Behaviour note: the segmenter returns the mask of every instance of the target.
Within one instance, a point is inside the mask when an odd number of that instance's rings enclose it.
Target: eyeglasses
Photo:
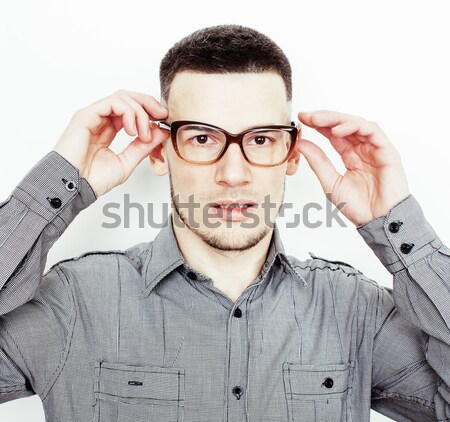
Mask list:
[[[280,165],[286,161],[295,146],[298,130],[294,122],[291,122],[291,126],[283,125],[273,125],[251,128],[236,135],[216,126],[195,121],[181,120],[168,124],[164,122],[158,122],[159,128],[171,131],[171,138],[175,151],[180,158],[188,162],[198,164],[211,164],[219,161],[231,143],[237,143],[240,147],[241,151],[247,162],[253,165],[263,167],[270,167]]]

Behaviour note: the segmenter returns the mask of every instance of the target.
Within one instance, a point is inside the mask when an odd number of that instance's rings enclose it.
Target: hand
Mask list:
[[[79,170],[80,176],[85,178],[89,183],[98,197],[108,192],[116,186],[125,182],[136,167],[152,150],[156,146],[168,137],[167,132],[160,129],[152,120],[160,120],[166,118],[169,111],[154,98],[142,93],[120,90],[109,96],[101,99],[88,106],[77,111],[53,149]],[[121,152],[116,154],[109,147],[117,134],[123,127],[129,136],[138,136]]]
[[[384,133],[375,122],[368,121],[358,116],[324,110],[319,110],[312,112],[300,112],[298,116],[301,122],[315,129],[324,136],[328,138],[334,148],[340,155],[347,170],[343,176],[339,173],[321,148],[306,139],[299,140],[298,150],[303,154],[319,180],[325,193],[331,193],[329,198],[334,205],[344,202],[341,213],[357,226],[363,225],[369,221],[385,214],[397,203],[409,195],[409,189],[399,153]]]

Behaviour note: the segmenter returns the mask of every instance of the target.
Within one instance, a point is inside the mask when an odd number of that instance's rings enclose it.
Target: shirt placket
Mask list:
[[[226,382],[225,421],[247,421],[246,413],[248,369],[249,346],[248,329],[248,320],[247,316],[249,304],[256,285],[252,285],[247,288],[233,305],[229,314],[227,331],[228,335],[227,342],[227,355],[228,361],[226,367],[227,367]]]

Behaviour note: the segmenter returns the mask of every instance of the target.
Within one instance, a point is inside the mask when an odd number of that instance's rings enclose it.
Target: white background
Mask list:
[[[0,12],[0,177],[0,202],[4,200],[35,163],[51,150],[76,110],[121,88],[149,93],[159,99],[159,63],[165,52],[182,37],[199,28],[222,23],[236,23],[250,26],[270,36],[285,52],[292,62],[294,87],[293,119],[300,110],[329,109],[359,115],[378,123],[400,151],[412,193],[419,201],[429,221],[445,244],[450,245],[450,228],[447,220],[449,203],[446,187],[449,174],[450,137],[448,133],[450,85],[448,2],[444,1],[309,1],[276,2],[212,1],[167,2],[133,1],[35,1],[4,2]],[[100,226],[103,221],[102,206],[107,202],[123,203],[125,192],[133,202],[154,203],[157,210],[169,200],[168,177],[153,177],[148,160],[144,160],[126,183],[103,196],[78,216],[50,251],[46,268],[59,260],[97,249],[124,249],[139,242],[152,240],[159,229],[139,228],[135,219],[129,228],[105,229]],[[286,250],[301,259],[308,259],[308,250],[326,258],[347,261],[381,284],[391,286],[392,278],[349,222],[344,228],[335,224],[331,227],[285,229],[285,223],[308,202],[316,201],[325,206],[325,198],[318,181],[304,159],[296,176],[287,178],[286,202],[294,203],[294,210],[279,222]],[[6,403],[0,407],[0,422],[44,422],[44,413],[38,396]],[[339,169],[343,168],[338,156],[325,138],[305,127],[303,136],[316,142],[327,152]],[[119,151],[131,139],[121,131],[112,149]],[[373,421],[388,421],[384,416],[373,413]],[[316,218],[323,219],[325,214],[317,212]]]

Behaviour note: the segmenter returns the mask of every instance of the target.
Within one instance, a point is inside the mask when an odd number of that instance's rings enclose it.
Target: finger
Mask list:
[[[344,125],[342,130],[350,132],[348,136],[352,136],[353,134],[352,140],[356,140],[360,142],[369,142],[378,147],[384,147],[391,144],[388,138],[375,122],[368,121],[358,116],[356,116],[337,112],[327,111],[322,111],[318,112],[300,112],[299,117],[305,124],[318,130],[321,128],[332,128]],[[338,136],[345,136],[343,135],[335,135]]]
[[[143,107],[153,120],[158,120],[165,119],[168,115],[168,109],[162,105],[153,97],[149,95],[140,92],[120,90],[116,92],[119,95],[127,95],[134,99],[137,103]]]
[[[308,163],[318,178],[325,192],[332,192],[334,185],[341,176],[337,171],[322,149],[312,142],[305,139],[301,139],[299,148],[301,153],[304,155]]]
[[[344,137],[352,134],[356,132],[357,132],[360,127],[359,123],[353,120],[350,120],[332,127],[331,131],[333,135],[340,137]]]
[[[130,96],[122,95],[124,96],[119,97],[126,102],[134,111],[137,118],[136,117],[138,132],[138,137],[142,140],[146,142],[151,142],[151,134],[149,125],[150,123],[149,115],[147,113],[139,103],[138,103]]]
[[[316,130],[331,141],[334,136],[330,128],[317,128]],[[346,141],[350,142],[352,145],[356,145],[362,143],[360,142],[364,142],[360,139],[357,139],[357,135],[356,134],[352,134],[345,137]]]
[[[134,110],[124,101],[118,97],[110,96],[95,103],[89,106],[98,116],[122,116],[123,126],[126,132],[131,136],[137,136],[136,120],[136,116]]]
[[[321,127],[331,127],[349,121],[363,121],[364,119],[358,116],[337,112],[333,111],[323,110],[316,110],[318,111],[305,112],[301,112],[297,115],[301,121],[309,126],[314,128]]]

